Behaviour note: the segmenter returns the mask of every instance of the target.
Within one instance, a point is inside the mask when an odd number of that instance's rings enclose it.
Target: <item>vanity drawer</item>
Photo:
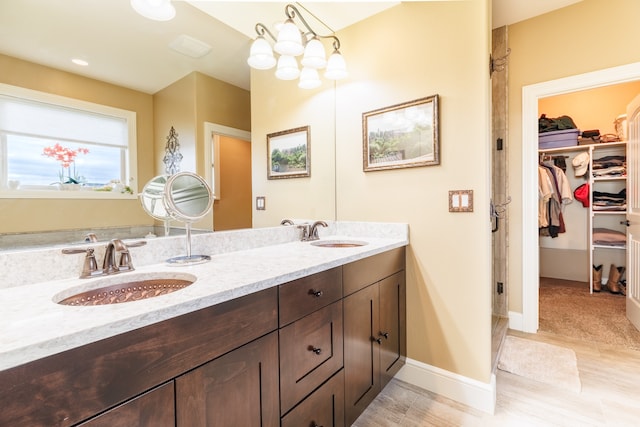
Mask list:
[[[346,296],[377,282],[405,268],[405,248],[401,247],[372,256],[344,265],[343,270],[344,294]]]
[[[279,314],[280,318],[279,323],[280,327],[286,325],[336,301],[342,298],[342,268],[338,267],[333,269],[321,272],[313,275],[289,282],[279,286]]]
[[[343,325],[342,314],[343,306],[342,301],[338,301],[307,316],[279,330],[280,338],[280,377],[281,399],[281,414],[286,413],[301,400],[343,367]]]
[[[282,418],[281,427],[317,426],[328,427],[344,427],[344,371],[341,370],[293,410]]]

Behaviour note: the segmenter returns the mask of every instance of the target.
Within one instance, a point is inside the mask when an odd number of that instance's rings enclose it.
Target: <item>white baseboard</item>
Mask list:
[[[432,392],[446,397],[474,408],[488,413],[493,414],[495,410],[496,400],[496,379],[495,374],[491,374],[491,383],[485,383],[411,359],[407,358],[405,366],[397,373],[396,378]]]
[[[509,329],[511,329],[519,331],[524,331],[524,324],[523,315],[524,314],[515,312],[509,311],[508,315],[509,321],[509,326],[508,324]]]

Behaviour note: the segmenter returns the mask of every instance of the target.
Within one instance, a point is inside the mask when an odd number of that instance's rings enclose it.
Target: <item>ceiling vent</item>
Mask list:
[[[194,58],[199,58],[207,54],[211,51],[212,47],[204,42],[194,38],[187,35],[181,35],[170,43],[169,47],[178,52],[187,56]]]

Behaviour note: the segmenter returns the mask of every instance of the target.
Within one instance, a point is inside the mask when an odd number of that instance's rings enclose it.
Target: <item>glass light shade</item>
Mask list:
[[[327,79],[336,80],[342,79],[347,77],[348,73],[344,59],[338,50],[335,50],[328,59],[327,63],[327,67],[324,75]]]
[[[307,42],[304,52],[304,56],[301,62],[302,66],[316,69],[320,69],[325,67],[327,63],[325,49],[320,40],[315,37]]]
[[[290,19],[287,20],[278,34],[277,42],[274,46],[275,51],[282,55],[293,56],[298,56],[304,52],[304,48],[302,44],[302,39],[300,31],[293,21]]]
[[[315,68],[304,67],[300,74],[300,79],[298,85],[301,89],[311,89],[319,87],[321,83],[318,72]]]
[[[275,73],[277,78],[283,80],[292,80],[297,78],[300,74],[300,73],[296,59],[292,56],[286,55],[281,55],[278,60],[278,63],[276,73]]]
[[[250,55],[247,61],[251,68],[264,70],[272,68],[277,63],[270,45],[263,36],[258,36],[251,45],[250,51]]]
[[[130,3],[133,9],[139,14],[149,19],[160,21],[167,21],[173,19],[176,13],[174,6],[171,4],[171,0],[131,0]]]

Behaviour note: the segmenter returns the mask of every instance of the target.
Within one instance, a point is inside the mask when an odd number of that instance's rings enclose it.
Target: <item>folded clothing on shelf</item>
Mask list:
[[[593,228],[593,243],[596,244],[610,246],[617,246],[624,247],[626,244],[626,234],[619,231],[609,229],[605,228]]]
[[[607,177],[626,176],[626,156],[622,155],[616,155],[614,156],[607,156],[597,159],[593,159],[592,164],[592,172],[594,177]]]
[[[594,211],[625,211],[627,207],[626,204],[626,188],[616,193],[612,193],[597,191],[592,192],[593,203],[593,207],[592,207]]]

